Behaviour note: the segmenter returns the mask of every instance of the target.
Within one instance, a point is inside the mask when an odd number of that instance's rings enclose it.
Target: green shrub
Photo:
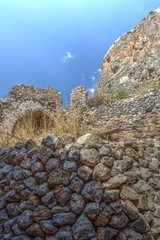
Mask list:
[[[87,103],[89,107],[97,107],[101,105],[106,104],[110,102],[113,102],[117,100],[121,100],[126,98],[130,95],[128,93],[122,90],[108,90],[104,91],[95,95],[92,97],[88,98]]]

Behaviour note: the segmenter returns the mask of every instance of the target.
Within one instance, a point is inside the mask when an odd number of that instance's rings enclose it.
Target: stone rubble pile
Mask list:
[[[91,134],[83,135],[77,142],[70,143],[64,146],[55,135],[49,136],[42,141],[43,146],[37,147],[34,142],[30,140],[24,143],[17,143],[13,148],[0,148],[0,239],[7,240],[27,240],[31,239],[38,240],[88,240],[115,240],[133,239],[140,240],[160,239],[160,152],[160,148],[152,145],[147,150],[136,141],[127,141],[120,145],[115,143],[104,141]]]

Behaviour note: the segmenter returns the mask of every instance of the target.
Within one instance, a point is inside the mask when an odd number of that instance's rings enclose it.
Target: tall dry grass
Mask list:
[[[51,134],[55,134],[70,133],[76,138],[84,134],[87,129],[87,125],[84,124],[80,115],[78,112],[69,110],[68,111],[64,111],[63,109],[59,107],[56,112],[53,118],[52,118],[44,113],[39,111],[35,112],[29,112],[20,118],[18,119],[13,128],[12,132],[6,131],[6,134],[4,134],[3,130],[0,134],[0,147],[7,147],[12,146],[17,142],[23,142],[29,139],[31,139],[36,142],[37,145],[40,145],[42,139],[48,135]]]

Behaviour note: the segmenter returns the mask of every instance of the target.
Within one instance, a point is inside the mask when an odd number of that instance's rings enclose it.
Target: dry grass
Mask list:
[[[84,134],[88,127],[84,125],[80,116],[81,115],[76,112],[68,111],[66,112],[60,108],[58,108],[53,119],[46,115],[45,113],[41,112],[30,112],[25,115],[19,119],[18,119],[13,128],[12,132],[7,132],[7,134],[1,133],[0,134],[0,146],[6,147],[11,146],[12,146],[17,142],[23,142],[29,139],[31,139],[36,142],[37,145],[40,145],[42,138],[43,138],[50,134],[57,134],[68,133],[72,134],[76,138]]]

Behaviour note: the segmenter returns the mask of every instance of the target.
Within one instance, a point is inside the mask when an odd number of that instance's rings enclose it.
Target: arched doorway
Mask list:
[[[18,118],[14,125],[12,129],[12,133],[11,134],[13,138],[17,141],[24,141],[28,139],[31,139],[37,142],[37,143],[41,140],[43,136],[46,136],[46,134],[51,133],[51,129],[52,129],[54,125],[54,121],[47,113],[40,111],[30,111],[32,112],[28,112],[22,116]]]

